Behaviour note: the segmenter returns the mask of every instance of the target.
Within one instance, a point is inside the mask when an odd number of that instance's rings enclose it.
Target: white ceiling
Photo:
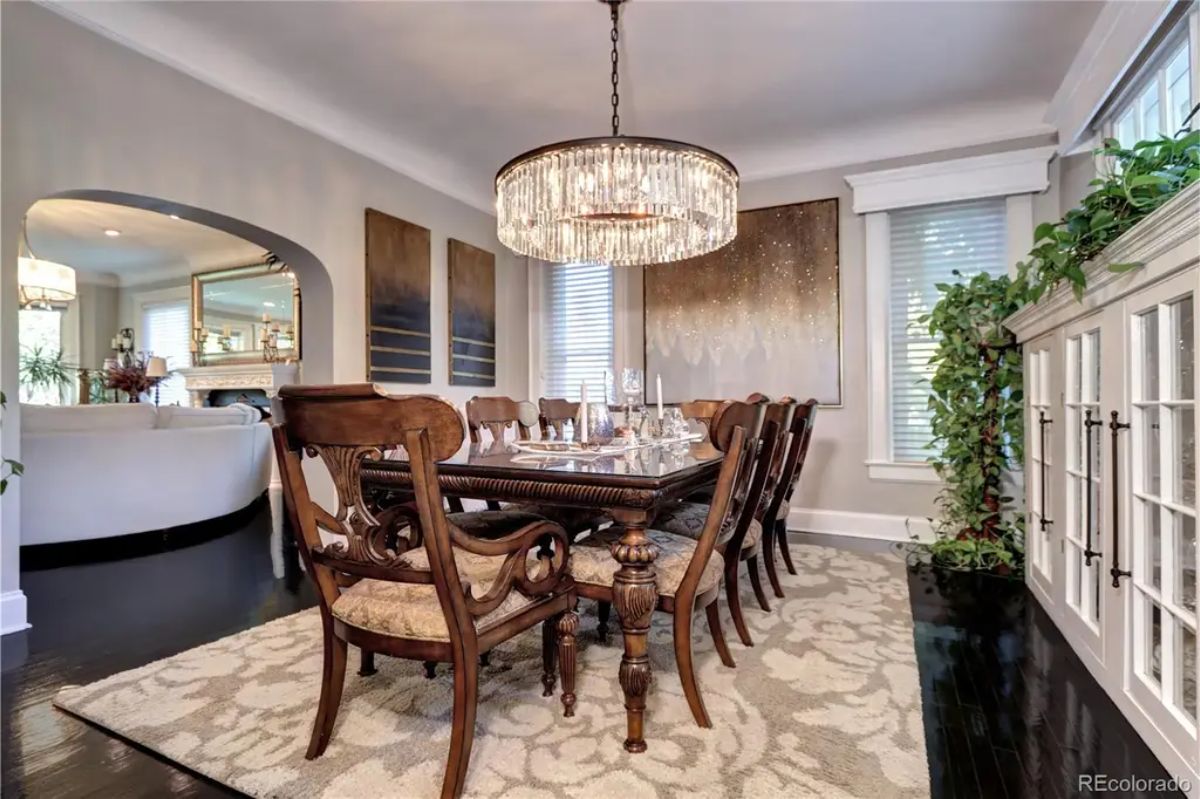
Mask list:
[[[1103,2],[664,2],[633,0],[623,10],[621,113],[623,132],[683,139],[715,149],[730,157],[748,179],[1048,132],[1045,110]],[[609,132],[608,9],[595,1],[519,2],[275,2],[61,3],[54,7],[90,27],[468,202],[490,210],[493,174],[510,156],[550,141]]]
[[[64,199],[50,199],[36,202],[26,214],[26,234],[31,250],[38,257],[68,265],[79,271],[83,280],[89,276],[113,276],[121,283],[133,283],[189,275],[193,272],[260,261],[264,253],[262,247],[213,228],[150,211],[102,202]],[[118,229],[122,234],[115,238],[105,235],[105,229]]]

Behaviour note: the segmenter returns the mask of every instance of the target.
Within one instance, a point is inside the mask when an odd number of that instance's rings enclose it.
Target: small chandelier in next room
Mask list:
[[[727,159],[710,150],[672,140],[621,135],[618,108],[618,17],[621,0],[601,0],[610,6],[612,25],[612,136],[570,140],[546,145],[516,157],[502,167],[496,177],[498,239],[515,252],[555,263],[577,262],[616,265],[642,265],[670,262],[705,254],[730,242],[736,236],[738,172]]]

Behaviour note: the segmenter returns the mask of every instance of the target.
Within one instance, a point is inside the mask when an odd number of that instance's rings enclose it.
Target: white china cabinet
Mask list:
[[[1191,781],[1191,797],[1200,796],[1200,741],[1197,736],[1197,563],[1196,320],[1200,277],[1200,185],[1193,185],[1119,239],[1088,270],[1088,290],[1080,303],[1065,286],[1006,321],[1024,346],[1026,383],[1027,584],[1088,668],[1172,775]],[[1133,272],[1115,274],[1109,263],[1142,262]]]

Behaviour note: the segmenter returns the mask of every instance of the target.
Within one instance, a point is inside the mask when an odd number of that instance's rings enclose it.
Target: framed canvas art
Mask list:
[[[495,254],[454,239],[448,241],[449,312],[449,383],[453,385],[494,387],[496,376],[496,314],[495,291]]]
[[[374,382],[427,384],[431,382],[431,320],[430,316],[431,250],[430,230],[372,209],[366,209],[366,233],[367,379]]]
[[[646,377],[661,375],[665,402],[674,403],[699,398],[743,398],[755,390],[772,396],[815,397],[822,405],[841,405],[841,328],[838,239],[839,211],[837,198],[739,212],[737,237],[730,245],[701,257],[644,268]]]

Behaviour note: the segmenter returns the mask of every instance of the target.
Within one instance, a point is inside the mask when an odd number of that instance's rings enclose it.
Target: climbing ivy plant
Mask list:
[[[942,296],[929,314],[919,320],[939,342],[930,364],[934,366],[929,407],[932,412],[933,454],[929,460],[943,481],[931,553],[936,564],[958,568],[1020,573],[1024,564],[1024,516],[1005,491],[1007,475],[1022,463],[1023,419],[1022,357],[1014,336],[1001,323],[1021,307],[1050,295],[1064,282],[1081,299],[1086,287],[1085,265],[1096,258],[1108,245],[1200,177],[1200,131],[1186,131],[1139,143],[1128,149],[1109,139],[1096,153],[1108,168],[1090,184],[1092,191],[1059,221],[1039,225],[1034,232],[1035,242],[1027,260],[1019,264],[1015,280],[981,274],[939,286]],[[1119,272],[1139,268],[1139,263],[1117,263],[1107,268]]]
[[[932,551],[936,561],[950,567],[1007,571],[1019,568],[1023,550],[1023,518],[1014,509],[1005,488],[1006,476],[1022,459],[1022,357],[1015,337],[1002,323],[1021,306],[1012,295],[1010,279],[981,273],[961,282],[936,286],[944,296],[921,321],[939,342],[931,361],[935,370],[930,382],[934,456],[929,459],[944,484],[938,496],[940,515],[936,522],[938,536]]]

